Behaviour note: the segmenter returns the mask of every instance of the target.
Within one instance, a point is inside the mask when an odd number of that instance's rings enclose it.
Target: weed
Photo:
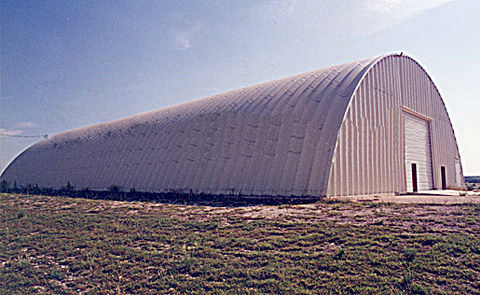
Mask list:
[[[405,250],[404,249],[403,256],[405,260],[405,261],[409,262],[413,262],[417,254],[417,250],[412,248],[409,248]]]
[[[78,294],[378,294],[476,294],[480,288],[480,206],[464,205],[434,208],[411,205],[386,205],[356,204],[344,202],[319,202],[306,209],[294,205],[229,208],[190,206],[142,202],[123,202],[74,198],[0,194],[0,263],[0,294]],[[265,209],[289,211],[282,217],[269,218],[260,214]],[[374,222],[365,212],[376,212],[381,210],[384,223]],[[255,211],[256,217],[248,216]]]

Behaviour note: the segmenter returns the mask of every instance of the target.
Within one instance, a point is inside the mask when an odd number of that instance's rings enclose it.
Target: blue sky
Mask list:
[[[480,17],[480,0],[340,0],[216,1],[18,1],[2,0],[1,5],[1,48],[0,133],[22,135],[49,134],[139,113],[257,83],[380,54],[403,51],[418,60],[433,78],[443,96],[454,126],[466,175],[480,175]],[[40,139],[0,137],[0,172],[17,154]]]

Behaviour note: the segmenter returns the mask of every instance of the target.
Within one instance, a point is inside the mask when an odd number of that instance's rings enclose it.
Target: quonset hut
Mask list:
[[[69,183],[75,187],[102,191],[114,185],[127,189],[134,188],[139,191],[154,192],[172,191],[193,193],[277,196],[308,196],[359,195],[377,193],[396,193],[445,188],[464,188],[464,181],[460,158],[452,125],[440,94],[426,71],[412,58],[400,54],[390,54],[336,66],[244,88],[118,120],[59,133],[28,148],[7,167],[0,178],[19,185],[34,184],[45,187],[59,188]]]

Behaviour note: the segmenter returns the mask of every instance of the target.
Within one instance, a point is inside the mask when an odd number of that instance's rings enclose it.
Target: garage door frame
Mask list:
[[[433,144],[433,140],[432,136],[433,132],[432,127],[432,118],[416,112],[403,106],[401,107],[402,113],[402,121],[404,129],[403,136],[403,165],[404,167],[403,172],[405,176],[405,184],[404,182],[406,192],[412,191],[408,189],[408,184],[409,180],[407,173],[406,145],[405,122],[406,115],[410,115],[419,119],[426,121],[428,124],[428,129],[430,156],[430,176],[431,186],[429,189],[436,189],[435,175],[434,164],[433,158],[434,160],[433,147],[432,149]],[[418,169],[418,163],[417,166]],[[410,169],[410,167],[407,168]]]

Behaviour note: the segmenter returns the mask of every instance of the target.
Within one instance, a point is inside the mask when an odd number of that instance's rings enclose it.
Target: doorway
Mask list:
[[[446,190],[447,189],[446,176],[446,168],[445,166],[441,166],[441,176],[442,190]]]
[[[416,163],[412,163],[411,166],[412,184],[413,188],[413,192],[418,192],[417,172],[417,167]]]
[[[415,115],[410,112],[404,112],[404,120],[405,126],[404,130],[405,158],[406,192],[413,192],[429,190],[434,188],[433,177],[432,160],[430,136],[430,121],[424,118],[419,115]],[[413,175],[413,170],[415,170],[415,175]]]

